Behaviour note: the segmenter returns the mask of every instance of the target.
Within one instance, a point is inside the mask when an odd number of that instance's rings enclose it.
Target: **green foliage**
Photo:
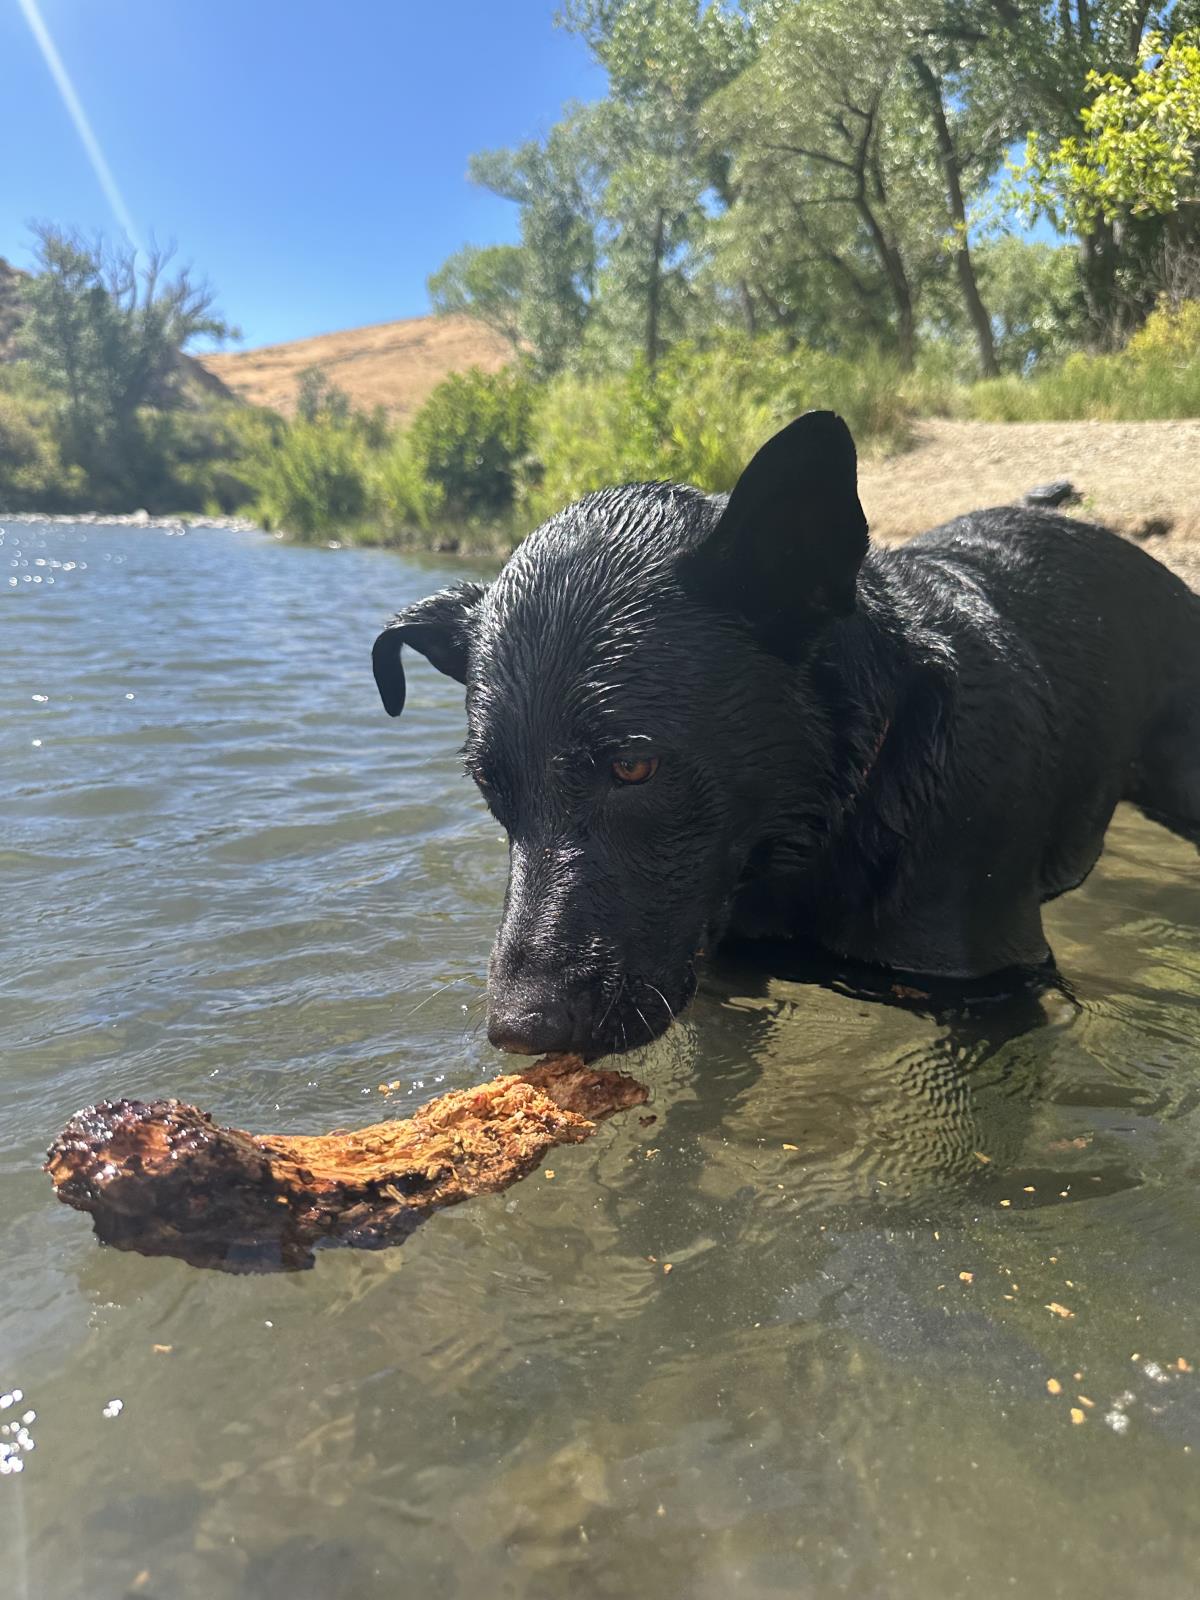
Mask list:
[[[469,169],[473,181],[518,204],[521,216],[522,256],[519,326],[521,337],[531,348],[538,370],[546,375],[560,369],[580,346],[589,316],[598,262],[597,222],[602,184],[603,150],[598,136],[604,108],[573,107],[542,141],[530,141],[514,149],[480,153],[472,158]]]
[[[304,423],[326,423],[335,427],[346,427],[351,421],[351,407],[349,398],[345,391],[332,382],[325,370],[319,366],[310,366],[300,373],[297,386],[296,415]]]
[[[981,420],[1006,421],[1107,419],[1116,420],[1148,420],[1200,416],[1200,302],[1191,301],[1174,311],[1165,306],[1154,312],[1122,352],[1114,354],[1073,353],[1058,367],[1024,380],[1012,377],[979,384],[965,394],[966,413]]]
[[[1087,338],[1087,330],[1078,275],[1078,252],[1071,246],[1032,241],[1006,233],[975,248],[975,258],[982,292],[992,316],[997,359],[1003,372],[1024,373],[1046,361],[1060,360]]]
[[[441,314],[465,313],[473,316],[509,341],[515,353],[520,353],[523,344],[522,321],[525,281],[525,254],[519,246],[502,245],[483,248],[467,246],[449,258],[426,282],[434,311]]]
[[[26,314],[20,337],[34,377],[60,401],[55,434],[65,462],[82,468],[99,499],[124,498],[144,479],[151,443],[144,434],[143,417],[148,408],[165,410],[184,402],[183,351],[198,336],[221,340],[232,331],[213,310],[213,293],[184,268],[169,276],[170,252],[154,251],[140,268],[134,251],[115,251],[102,241],[88,242],[81,235],[43,224],[35,228],[37,271],[22,292]]]
[[[664,479],[694,483],[711,491],[729,490],[754,451],[783,423],[807,408],[830,407],[843,414],[862,443],[896,444],[904,440],[913,408],[898,361],[879,354],[857,360],[802,348],[790,349],[777,337],[752,340],[731,336],[709,351],[680,345],[652,372],[643,360],[624,373],[587,379],[568,373],[549,385],[539,399],[533,426],[533,453],[544,469],[541,481],[526,497],[529,519],[535,522],[583,493],[615,482]]]
[[[3,379],[0,389],[0,508],[10,510],[71,510],[83,503],[85,484],[82,472],[65,464],[56,441],[53,404],[32,380],[23,362],[0,369]]]
[[[369,508],[367,450],[358,431],[351,427],[297,418],[252,461],[250,476],[257,493],[256,511],[266,527],[278,527],[303,540],[315,538],[359,521]]]
[[[511,513],[515,498],[518,468],[529,447],[532,391],[529,380],[517,369],[491,374],[475,369],[448,377],[433,390],[413,420],[407,437],[414,469],[429,487],[433,505],[455,519],[499,519]]]
[[[372,505],[382,525],[400,537],[419,531],[430,534],[442,510],[442,493],[429,479],[414,450],[411,433],[399,433],[376,461],[372,479]]]
[[[1173,216],[1183,207],[1200,204],[1200,30],[1179,33],[1168,45],[1160,35],[1150,35],[1141,46],[1139,70],[1129,79],[1119,73],[1090,71],[1085,82],[1090,98],[1079,113],[1082,129],[1048,145],[1032,131],[1021,176],[1026,179],[1028,207],[1049,214],[1060,228],[1084,232],[1101,220],[1111,223],[1123,217],[1143,215]]]

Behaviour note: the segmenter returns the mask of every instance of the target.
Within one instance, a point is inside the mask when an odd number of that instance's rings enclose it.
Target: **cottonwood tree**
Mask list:
[[[1049,150],[1081,135],[1084,115],[1094,94],[1094,74],[1111,84],[1132,82],[1141,68],[1148,34],[1168,42],[1183,30],[1200,25],[1200,0],[1061,0],[1057,4],[1025,5],[1015,0],[963,0],[955,15],[958,31],[971,52],[974,79],[994,82],[1008,99],[1019,132],[1033,134],[1035,150]],[[1163,218],[1142,217],[1133,223],[1099,209],[1078,217],[1081,280],[1095,342],[1116,344],[1150,308],[1166,225]]]
[[[594,58],[608,73],[609,97],[600,120],[607,173],[601,201],[599,304],[604,333],[616,344],[639,349],[652,370],[669,341],[690,331],[701,271],[708,249],[712,212],[729,204],[729,162],[726,153],[700,136],[704,104],[749,62],[756,46],[748,17],[705,0],[568,0],[557,20],[585,40]]]
[[[23,292],[28,313],[21,331],[21,349],[36,376],[62,398],[61,444],[66,460],[82,467],[93,481],[120,486],[133,473],[143,445],[141,414],[145,408],[170,409],[182,399],[182,355],[194,340],[205,337],[219,342],[235,332],[215,308],[214,292],[185,267],[171,270],[172,250],[154,249],[141,264],[135,253],[45,223],[35,226],[35,272]]]
[[[522,262],[519,319],[520,336],[529,345],[535,366],[544,376],[557,371],[581,343],[592,308],[598,264],[597,230],[604,179],[604,154],[598,128],[602,108],[577,106],[541,140],[529,141],[514,149],[485,152],[472,157],[468,170],[472,180],[517,204],[520,209]]]
[[[1129,80],[1116,73],[1091,73],[1086,83],[1090,98],[1080,114],[1080,130],[1050,145],[1031,135],[1024,169],[1031,208],[1046,213],[1060,230],[1087,238],[1100,227],[1111,229],[1114,245],[1124,245],[1127,255],[1134,240],[1151,259],[1140,275],[1143,302],[1160,288],[1175,298],[1200,292],[1200,156],[1200,30],[1191,30],[1169,42],[1153,34],[1143,42],[1140,68]],[[1160,277],[1155,281],[1153,249],[1158,248]]]
[[[522,247],[509,245],[478,247],[468,245],[450,257],[426,282],[434,311],[440,314],[464,313],[476,318],[508,341],[516,355],[522,351],[525,341],[523,330],[526,252]]]

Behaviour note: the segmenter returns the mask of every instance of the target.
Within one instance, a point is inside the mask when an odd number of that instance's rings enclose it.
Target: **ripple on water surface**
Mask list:
[[[1195,1475],[1200,1458],[1200,1132],[1200,879],[1195,852],[1132,815],[1120,814],[1099,872],[1048,919],[1068,988],[991,1004],[883,1003],[800,970],[712,966],[685,1025],[635,1062],[654,1099],[505,1194],[443,1214],[395,1253],[323,1252],[314,1271],[292,1278],[234,1278],[96,1248],[83,1218],[54,1205],[38,1168],[47,1140],[79,1105],[106,1094],[179,1094],[243,1125],[297,1132],[376,1119],[496,1070],[482,1033],[482,974],[505,873],[505,847],[458,770],[462,691],[414,659],[405,718],[392,724],[375,702],[368,649],[383,615],[463,574],[377,552],[292,549],[255,536],[10,524],[0,538],[0,896],[0,1091],[0,1235],[7,1292],[0,1301],[0,1485],[5,1581],[18,1596],[372,1600],[416,1588],[433,1595],[870,1596],[922,1600],[1017,1593],[1182,1600],[1200,1558]]]

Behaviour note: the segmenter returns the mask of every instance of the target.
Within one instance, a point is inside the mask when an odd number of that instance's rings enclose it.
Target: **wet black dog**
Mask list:
[[[895,550],[872,547],[857,496],[854,444],[840,418],[820,411],[799,418],[758,452],[727,501],[689,488],[640,484],[592,495],[553,518],[522,544],[490,587],[463,584],[409,608],[377,640],[375,678],[391,716],[404,707],[403,644],[467,687],[466,768],[510,837],[510,880],[490,970],[490,1039],[513,1052],[622,1050],[660,1034],[693,994],[695,956],[725,935],[807,938],[838,954],[912,972],[964,977],[1047,960],[1040,904],[1082,882],[1096,861],[1115,804],[1125,797],[1186,834],[1200,826],[1200,600],[1159,563],[1108,530],[1016,507],[976,512]]]

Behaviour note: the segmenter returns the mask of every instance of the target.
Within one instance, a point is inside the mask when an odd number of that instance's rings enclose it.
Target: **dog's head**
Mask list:
[[[740,875],[757,844],[811,826],[831,758],[826,713],[805,672],[813,642],[834,618],[853,609],[857,574],[867,543],[850,432],[831,412],[803,415],[762,448],[725,503],[688,488],[642,484],[594,494],[557,515],[524,541],[491,586],[462,584],[410,607],[377,639],[372,662],[385,709],[398,716],[406,698],[400,647],[409,645],[467,688],[466,768],[510,839],[510,872],[503,917],[490,963],[489,1035],[495,1045],[524,1054],[565,1048],[591,1054],[631,1048],[660,1035],[694,992],[694,959],[720,932]]]

